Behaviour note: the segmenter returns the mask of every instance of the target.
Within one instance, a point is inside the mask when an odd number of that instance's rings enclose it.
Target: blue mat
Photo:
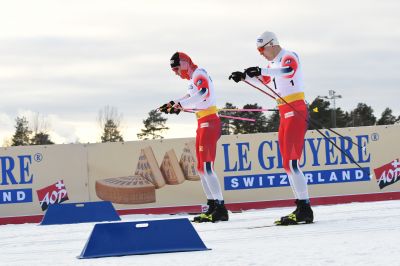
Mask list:
[[[67,203],[50,205],[45,214],[40,224],[41,225],[69,224],[76,223],[94,222],[111,221],[117,221],[121,220],[118,214],[111,203],[112,202],[106,201],[101,201],[97,202]]]
[[[90,258],[131,255],[159,253],[172,252],[195,251],[208,250],[192,225],[188,219],[169,219],[167,220],[158,220],[134,222],[110,223],[96,224],[81,254],[78,258]]]

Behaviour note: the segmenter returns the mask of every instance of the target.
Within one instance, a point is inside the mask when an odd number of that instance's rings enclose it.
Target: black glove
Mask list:
[[[237,83],[244,79],[245,79],[245,73],[239,71],[235,71],[234,73],[233,71],[229,77],[229,80],[232,79]]]
[[[260,69],[257,65],[256,67],[250,67],[245,70],[245,74],[249,76],[251,78],[258,76],[262,75],[261,74],[261,67]]]
[[[175,113],[177,115],[182,111],[182,107],[180,103],[178,103],[175,107],[171,107],[169,111],[170,115],[171,114]]]
[[[163,105],[158,108],[160,111],[161,112],[166,113],[164,114],[168,114],[170,113],[170,109],[173,109],[171,108],[175,103],[174,101],[170,101],[170,102]]]

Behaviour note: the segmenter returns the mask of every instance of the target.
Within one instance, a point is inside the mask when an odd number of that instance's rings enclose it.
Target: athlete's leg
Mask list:
[[[208,184],[211,191],[212,195],[215,200],[215,208],[213,212],[206,217],[203,217],[202,222],[211,222],[224,221],[228,221],[229,217],[228,212],[225,206],[224,202],[221,188],[220,183],[217,176],[214,171],[213,166],[213,162],[206,162],[204,163],[205,175],[207,179],[207,184]]]
[[[202,163],[202,168],[204,172],[204,176],[209,189],[215,202],[215,208],[213,212],[209,215],[207,217],[203,217],[202,222],[209,222],[226,221],[229,219],[227,210],[224,204],[223,196],[221,186],[218,178],[214,170],[214,163],[216,155],[216,148],[217,142],[221,134],[221,127],[219,118],[215,117],[214,119],[211,119],[199,124],[200,137],[199,140],[199,159]]]
[[[290,182],[290,186],[292,190],[293,194],[296,199],[298,199],[298,197],[294,188],[293,183],[293,178],[288,164],[289,160],[287,158],[286,151],[285,147],[287,146],[285,142],[286,140],[285,134],[286,130],[286,127],[287,123],[284,116],[284,112],[283,114],[282,112],[280,122],[278,135],[278,139],[279,147],[283,163],[283,166]]]
[[[284,153],[283,164],[284,168],[288,175],[291,183],[291,186],[297,199],[301,200],[303,199],[308,200],[307,180],[300,168],[298,162],[302,155],[304,144],[304,137],[307,130],[307,123],[305,119],[307,116],[307,110],[305,104],[296,107],[296,111],[290,111],[283,114],[285,127],[284,128],[284,135],[283,139],[284,147]]]
[[[291,185],[296,194],[296,198],[300,200],[309,200],[309,197],[307,184],[307,180],[300,168],[298,162],[298,160],[289,160],[290,174],[291,180],[290,178]]]
[[[207,178],[204,173],[199,173],[201,182],[203,189],[204,192],[208,200],[209,199],[214,199],[213,195],[209,187],[207,180]]]
[[[207,207],[208,205],[207,211],[193,218],[193,222],[201,222],[203,218],[211,214],[215,209],[215,200],[207,182],[208,179],[205,174],[204,169],[204,164],[202,160],[201,154],[199,150],[200,149],[200,145],[202,134],[201,130],[198,128],[196,131],[196,150],[197,166],[198,174],[199,174],[203,190],[207,198]]]
[[[199,171],[203,173],[205,182],[207,184],[212,196],[214,200],[223,200],[221,188],[218,178],[214,170],[214,163],[216,155],[216,145],[218,140],[220,136],[221,129],[220,122],[217,116],[216,119],[207,120],[199,123],[198,134],[198,153]]]
[[[204,192],[206,195],[207,199],[213,199],[212,194],[207,183],[207,179],[205,175],[202,160],[201,162],[202,158],[201,159],[199,149],[201,138],[201,133],[199,129],[197,129],[196,132],[196,151],[197,165],[197,169],[200,176],[201,181]]]
[[[221,188],[219,180],[214,170],[213,163],[214,162],[204,162],[204,171],[205,169],[204,175],[204,179],[205,179],[211,194],[212,198],[219,201],[223,201],[223,197]]]
[[[281,141],[284,143],[284,147],[283,166],[288,175],[290,182],[296,198],[297,207],[295,211],[277,221],[276,224],[281,225],[297,224],[299,222],[304,222],[308,223],[313,222],[313,213],[310,206],[307,183],[307,180],[300,168],[298,163],[302,154],[304,143],[304,137],[308,126],[305,117],[307,117],[307,110],[305,105],[301,105],[296,108],[297,112],[291,111],[283,114],[284,118],[284,133]]]

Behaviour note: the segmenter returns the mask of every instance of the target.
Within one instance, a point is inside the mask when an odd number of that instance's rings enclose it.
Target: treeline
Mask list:
[[[348,112],[336,107],[335,111],[330,106],[330,102],[318,97],[309,105],[309,112],[312,119],[319,122],[320,127],[331,128],[333,124],[340,128],[379,125],[390,125],[400,122],[400,115],[396,117],[390,108],[386,108],[378,119],[374,114],[372,107],[364,103],[358,103],[356,108]],[[277,132],[279,128],[279,114],[278,110],[272,110],[268,112],[249,112],[221,111],[222,115],[253,119],[255,122],[226,118],[222,117],[222,135],[259,133],[270,132]],[[48,125],[44,119],[40,120],[37,113],[33,119],[33,123],[32,130],[26,117],[16,117],[15,132],[10,141],[3,146],[47,145],[54,144],[49,134]],[[98,122],[102,132],[100,139],[101,142],[113,142],[124,141],[120,128],[122,116],[115,107],[106,106],[99,111],[98,118]],[[138,139],[163,139],[162,133],[169,129],[166,125],[167,119],[159,112],[153,110],[148,113],[148,117],[143,120],[144,127],[137,135]],[[259,109],[263,108],[256,103],[243,105],[242,109]],[[237,109],[239,108],[228,101],[222,109]],[[316,129],[311,124],[308,129]]]
[[[19,146],[36,145],[40,145],[55,144],[51,140],[49,135],[47,132],[47,127],[45,122],[40,123],[39,114],[36,114],[33,119],[33,124],[32,129],[30,129],[28,120],[24,116],[20,117],[17,117],[15,121],[16,121],[15,132],[11,140],[11,146]]]
[[[15,128],[15,132],[11,139],[11,140],[3,142],[3,146],[16,146],[39,145],[47,145],[56,144],[51,139],[49,133],[49,126],[47,121],[37,113],[32,119],[31,124],[25,116],[17,117],[15,120],[16,123]],[[100,139],[101,142],[123,142],[124,140],[120,131],[120,127],[122,118],[122,114],[118,112],[117,108],[108,106],[104,106],[98,113],[97,121],[102,131]]]
[[[372,107],[364,103],[358,103],[356,108],[348,112],[336,107],[334,111],[330,106],[330,102],[318,97],[308,106],[310,116],[312,119],[319,122],[320,126],[316,127],[310,124],[308,129],[323,128],[321,127],[330,128],[334,125],[339,128],[348,127],[353,127],[379,125],[390,125],[400,122],[400,115],[396,117],[390,108],[386,108],[382,113],[379,119],[374,115]],[[276,111],[271,111],[269,115],[259,112],[220,112],[225,115],[254,119],[257,121],[253,123],[245,121],[225,118],[220,118],[223,123],[222,130],[222,135],[270,132],[277,132],[279,128],[279,113],[277,109]],[[263,108],[255,104],[245,104],[242,109],[258,109]],[[230,103],[226,103],[224,109],[236,109],[238,108]]]
[[[364,103],[359,103],[355,109],[349,112],[345,112],[340,107],[333,110],[330,106],[330,102],[318,97],[309,105],[309,112],[312,119],[319,122],[320,127],[331,128],[334,118],[336,127],[353,127],[377,125],[387,125],[399,123],[400,117],[393,116],[391,108],[386,108],[378,119],[374,116],[372,107]],[[279,128],[279,113],[277,109],[275,111],[271,110],[267,116],[265,112],[252,112],[220,111],[221,115],[238,117],[243,118],[254,119],[256,122],[252,122],[241,120],[221,117],[223,135],[238,134],[260,133],[267,132],[277,132]],[[137,135],[139,139],[158,139],[163,138],[161,133],[168,129],[165,125],[167,118],[162,117],[161,113],[154,110],[149,113],[149,117],[143,121],[145,128],[141,130],[142,132]],[[263,108],[256,103],[254,104],[246,104],[240,109],[259,109]],[[222,109],[237,109],[239,108],[228,101]],[[308,129],[316,129],[311,124]]]

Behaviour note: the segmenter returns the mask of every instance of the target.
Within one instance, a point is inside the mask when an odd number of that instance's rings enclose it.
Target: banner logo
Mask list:
[[[290,185],[288,177],[286,173],[272,173],[270,174],[242,175],[236,176],[225,176],[224,181],[224,189],[228,190],[255,189],[260,188],[285,187]],[[369,172],[368,168],[350,168],[346,169],[329,170],[317,171],[305,171],[304,174],[307,179],[309,185],[315,185],[337,183],[359,182],[366,181],[370,181]]]
[[[387,186],[391,185],[398,181],[400,178],[400,161],[399,159],[395,159],[395,160],[376,169],[374,169],[375,175],[380,189],[382,189]]]
[[[33,201],[32,196],[32,188],[26,188],[32,186],[35,177],[31,170],[32,165],[33,161],[32,155],[24,154],[26,155],[20,155],[15,158],[11,156],[0,156],[0,188],[7,187],[6,189],[0,189],[0,204],[4,204],[25,203]],[[39,152],[34,156],[36,156],[37,160],[34,158],[35,162],[40,162],[43,157]]]
[[[32,202],[32,189],[9,189],[7,190],[0,190],[0,204],[19,203],[23,203]]]
[[[69,199],[68,196],[66,188],[62,179],[54,184],[36,191],[38,192],[37,193],[40,205],[43,211],[47,209],[50,204],[58,204],[63,202]]]

